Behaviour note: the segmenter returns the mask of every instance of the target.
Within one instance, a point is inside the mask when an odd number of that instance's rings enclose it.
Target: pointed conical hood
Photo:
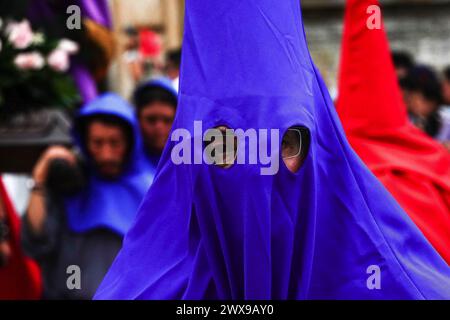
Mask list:
[[[164,151],[154,183],[144,201],[133,227],[125,238],[123,248],[96,294],[97,299],[236,299],[264,300],[277,299],[403,299],[444,298],[449,296],[450,269],[395,201],[358,158],[348,144],[325,85],[308,52],[298,0],[187,0],[179,101],[171,138]],[[246,152],[257,145],[259,155],[257,163],[247,161],[235,163],[226,169],[202,162],[193,164],[189,149],[193,148],[195,154],[203,152],[202,133],[196,132],[196,123],[200,121],[204,129],[226,125],[237,133],[239,129],[258,136],[259,141],[244,138],[238,139],[237,155],[248,159],[257,152]],[[289,128],[300,126],[309,133],[301,149],[307,157],[295,174],[285,166],[279,148],[290,144],[282,138]],[[267,142],[278,148],[271,153],[271,159],[281,165],[269,175],[262,175],[261,155]],[[366,269],[374,264],[382,270],[382,290],[368,290]],[[188,146],[181,151],[188,161],[178,162],[180,146]],[[271,129],[270,138],[261,134],[262,129]]]
[[[384,28],[371,30],[366,24],[371,15],[366,13],[379,4],[377,0],[347,0],[346,5],[345,22],[339,83],[339,96],[337,109],[351,145],[361,158],[397,200],[428,239],[449,264],[450,260],[450,155],[441,145],[427,136],[408,121],[390,54],[388,41]]]
[[[248,96],[284,97],[299,96],[305,93],[298,88],[304,88],[307,81],[307,89],[311,96],[312,68],[302,26],[297,22],[301,20],[297,1],[278,1],[274,10],[274,1],[257,1],[226,0],[228,1],[186,1],[186,11],[197,13],[185,17],[185,38],[183,44],[183,59],[181,80],[181,94],[211,98],[224,98]]]
[[[406,108],[403,102],[390,52],[387,38],[382,21],[379,29],[372,29],[372,24],[382,19],[377,0],[348,0],[345,13],[345,20],[339,81],[339,94],[337,106],[340,117],[347,131],[370,131],[382,129],[400,127],[407,122]]]

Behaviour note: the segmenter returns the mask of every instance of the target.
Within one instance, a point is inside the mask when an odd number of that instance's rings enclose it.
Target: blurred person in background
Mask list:
[[[39,269],[36,263],[24,255],[19,239],[20,235],[20,219],[18,217],[1,178],[0,179],[0,300],[31,300],[40,299],[42,292],[42,281]]]
[[[181,61],[181,49],[176,49],[168,52],[166,56],[166,72],[167,76],[171,79],[176,90],[177,90],[178,92]]]
[[[410,54],[408,52],[402,51],[395,51],[392,53],[392,57],[396,73],[399,80],[400,81],[404,79],[408,76],[410,71],[414,66],[414,61]]]
[[[442,84],[442,93],[445,105],[446,105],[447,111],[449,110],[450,106],[450,66],[444,70],[444,78]]]
[[[399,82],[405,104],[408,106],[410,105],[411,93],[407,84],[407,79],[411,70],[414,68],[415,64],[414,60],[411,55],[407,52],[403,51],[393,51],[391,55],[392,55],[392,60],[394,64],[395,71]]]
[[[442,94],[444,101],[445,105],[442,107],[441,112],[441,116],[445,119],[444,123],[450,123],[450,66],[444,70],[444,77],[442,83]],[[450,132],[450,126],[447,126],[447,131],[442,133],[443,137],[447,137],[447,140],[443,139],[444,146],[450,151],[450,142],[448,138],[450,135],[449,130]]]
[[[137,29],[133,27],[130,27],[125,30],[126,35],[128,36],[128,40],[125,51],[124,50],[123,58],[128,67],[129,71],[134,83],[138,82],[143,78],[145,73],[144,68],[144,62],[139,50],[139,35]]]
[[[105,94],[83,107],[75,121],[74,136],[82,157],[63,147],[51,147],[43,155],[33,170],[34,185],[26,214],[23,219],[22,240],[26,253],[38,261],[41,267],[44,281],[44,299],[90,299],[122,245],[122,240],[133,220],[138,207],[153,178],[147,168],[142,152],[142,144],[134,111],[123,99],[114,94]],[[68,276],[67,271],[69,266],[77,266],[81,272],[80,286],[72,290],[67,286]]]
[[[437,75],[430,67],[424,66],[418,66],[412,69],[405,81],[405,85],[409,93],[408,105],[409,115],[412,122],[419,128],[436,140],[441,142],[448,146],[450,139],[450,118],[446,114],[443,105],[442,86]]]
[[[157,78],[141,84],[135,91],[133,95],[133,99],[135,105],[140,128],[144,143],[145,151],[148,160],[155,169],[158,163],[166,143],[169,137],[170,132],[175,116],[177,105],[177,93],[170,80],[165,78]]]
[[[113,21],[107,0],[59,0],[57,1],[41,0],[28,1],[27,8],[27,15],[33,25],[43,28],[49,34],[71,39],[80,44],[80,53],[72,59],[71,66],[69,72],[77,86],[83,102],[86,103],[97,97],[99,93],[105,91],[106,79],[110,64],[115,55],[116,45],[113,33]],[[70,28],[66,27],[68,20],[68,8],[74,5],[79,7],[81,15],[81,28]]]

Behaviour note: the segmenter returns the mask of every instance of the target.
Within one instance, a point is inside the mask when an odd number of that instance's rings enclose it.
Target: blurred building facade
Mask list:
[[[450,63],[450,0],[381,0],[386,26],[391,43],[392,49],[409,51],[418,62],[431,65],[439,70]],[[303,0],[302,3],[305,26],[311,53],[315,62],[321,71],[332,93],[336,90],[344,7],[345,0]],[[116,32],[119,38],[123,36],[120,31],[128,25],[146,25],[155,27],[162,31],[165,49],[175,48],[181,45],[182,40],[183,24],[184,0],[110,0],[113,16],[116,23]],[[129,92],[124,75],[126,71],[123,67],[117,67],[111,77],[114,88],[125,95]],[[119,66],[124,64],[119,62]]]
[[[450,0],[380,0],[390,43],[392,50],[401,50],[409,52],[417,62],[433,66],[437,71],[441,71],[445,66],[450,65]],[[345,0],[302,0],[303,13],[310,50],[314,60],[321,71],[332,93],[336,92],[340,52],[340,45],[342,34],[344,7]]]
[[[179,48],[181,46],[183,30],[184,16],[184,0],[109,0],[111,10],[114,23],[114,30],[118,45],[116,60],[110,71],[109,81],[111,89],[128,98],[133,90],[135,83],[129,74],[129,69],[125,60],[124,53],[127,49],[128,38],[125,30],[132,28],[145,28],[150,29],[156,32],[161,36],[162,42],[161,64],[163,59],[163,53],[168,50]]]

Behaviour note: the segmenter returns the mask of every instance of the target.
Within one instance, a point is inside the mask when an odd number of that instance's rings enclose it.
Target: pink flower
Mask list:
[[[48,65],[54,70],[60,72],[66,72],[69,68],[70,66],[69,55],[67,52],[60,49],[54,49],[50,54],[47,59]]]
[[[20,54],[15,58],[14,63],[19,69],[26,70],[36,70],[40,69],[44,66],[45,62],[45,61],[41,54],[37,52],[33,52],[29,53],[24,53]]]
[[[19,23],[15,22],[9,24],[7,28],[8,39],[16,49],[24,49],[28,47],[32,44],[34,35],[31,28],[30,24],[27,20],[23,20],[23,21]]]
[[[79,45],[75,42],[71,40],[67,39],[62,39],[59,43],[57,49],[64,51],[70,55],[75,54],[79,51]]]

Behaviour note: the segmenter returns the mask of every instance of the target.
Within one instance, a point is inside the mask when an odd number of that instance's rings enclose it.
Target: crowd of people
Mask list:
[[[434,139],[443,143],[446,148],[450,150],[450,66],[443,70],[442,75],[438,75],[431,67],[424,65],[419,65],[415,64],[414,59],[408,52],[393,52],[393,58],[400,84],[402,89],[404,100],[408,109],[410,121]]]
[[[40,267],[43,283],[42,298],[47,299],[91,299],[121,246],[123,237],[132,222],[139,205],[153,180],[160,157],[168,137],[176,113],[178,89],[175,85],[177,62],[170,58],[170,75],[142,81],[135,90],[130,103],[116,94],[107,92],[83,106],[74,120],[73,149],[60,146],[51,146],[42,155],[33,169],[31,191],[27,210],[22,219],[21,242],[24,253],[35,260]],[[66,286],[67,266],[78,265],[83,273],[81,290],[71,290]],[[0,255],[2,265],[6,265],[11,254],[6,232],[2,232]],[[6,222],[6,218],[2,213],[1,220]]]

